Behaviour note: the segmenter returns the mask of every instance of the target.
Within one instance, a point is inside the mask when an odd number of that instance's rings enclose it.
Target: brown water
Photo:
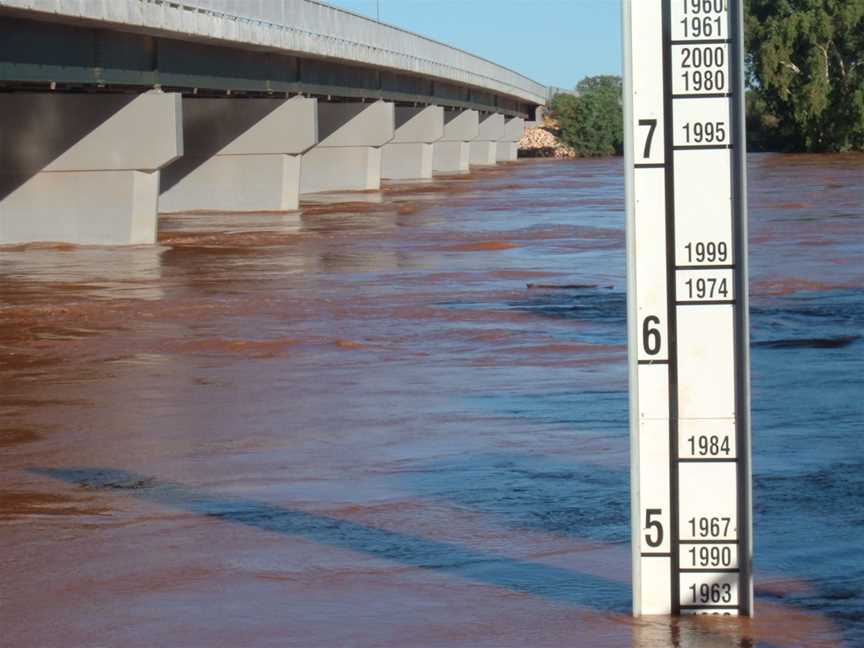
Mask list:
[[[159,247],[110,249],[32,246],[0,251],[0,645],[9,646],[781,646],[864,646],[861,549],[864,497],[861,394],[864,249],[863,157],[752,156],[751,171],[758,617],[753,621],[701,618],[675,622],[630,619],[622,168],[620,160],[527,162],[425,184],[396,184],[379,193],[355,194],[350,204],[307,204],[302,214],[184,215],[161,219]],[[806,417],[830,404],[818,445]],[[793,496],[804,488],[816,494],[803,504]]]

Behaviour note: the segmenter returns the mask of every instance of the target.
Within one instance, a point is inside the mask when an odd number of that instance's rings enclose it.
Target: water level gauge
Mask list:
[[[634,613],[638,615],[694,613],[752,615],[748,327],[744,110],[741,0],[624,0],[624,84],[627,191],[628,303],[630,370]]]

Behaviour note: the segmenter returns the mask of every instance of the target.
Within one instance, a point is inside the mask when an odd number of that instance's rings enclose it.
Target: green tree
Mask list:
[[[864,148],[864,0],[746,0],[746,29],[748,60],[748,82],[751,92],[748,98],[749,122],[753,141],[768,147],[807,151],[838,151]]]
[[[558,121],[563,142],[574,149],[581,156],[600,156],[616,154],[620,155],[623,149],[623,117],[621,100],[622,92],[621,78],[614,76],[597,76],[584,78],[576,87],[576,95],[568,94],[557,94],[551,101],[552,111]]]

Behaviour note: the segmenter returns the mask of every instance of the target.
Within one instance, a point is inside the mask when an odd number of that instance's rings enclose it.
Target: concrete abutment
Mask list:
[[[514,161],[518,158],[518,143],[525,131],[525,122],[522,118],[514,117],[505,120],[503,136],[498,140],[496,147],[496,160],[499,162]]]
[[[497,164],[497,142],[504,136],[505,126],[505,119],[503,114],[492,113],[481,117],[477,137],[471,142],[470,157],[470,165],[475,166],[488,166]]]
[[[163,212],[210,210],[237,212],[295,210],[299,207],[300,155],[317,143],[317,100],[300,97],[288,99],[256,98],[211,98],[183,97],[184,156],[163,170],[159,208]]]
[[[521,119],[437,106],[399,107],[390,102],[326,101],[308,98],[198,97],[153,91],[140,94],[9,93],[0,97],[0,117],[19,128],[5,132],[0,159],[0,244],[39,242],[118,245],[156,243],[158,213],[204,210],[235,212],[296,210],[302,193],[379,190],[383,179],[430,179],[434,173],[468,172],[471,165],[486,165],[515,158],[515,144],[525,126]]]
[[[302,156],[300,188],[300,194],[322,192],[375,190],[380,189],[382,153],[380,149],[394,138],[394,103],[379,101],[371,103],[318,101],[318,144]]]
[[[444,125],[442,137],[433,144],[433,171],[439,173],[461,173],[468,172],[470,168],[470,142],[478,136],[479,130],[479,113],[474,110],[449,109],[444,111]]]
[[[394,108],[395,126],[394,138],[382,148],[382,178],[391,179],[427,179],[433,176],[433,143],[442,138],[444,133],[444,109],[438,106],[416,107],[400,107]]]
[[[0,149],[0,243],[59,242],[108,245],[153,244],[156,240],[160,169],[183,154],[180,94],[154,92],[136,95],[96,94],[11,93],[0,96],[0,122],[16,126],[3,133],[3,145]]]

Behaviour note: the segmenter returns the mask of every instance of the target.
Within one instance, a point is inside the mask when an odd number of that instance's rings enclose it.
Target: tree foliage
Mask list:
[[[750,131],[757,146],[808,151],[835,151],[864,148],[864,0],[748,0],[746,4],[746,28],[748,60],[748,106]]]
[[[576,94],[558,94],[553,97],[550,107],[559,124],[562,142],[573,148],[579,156],[602,156],[622,153],[623,145],[622,82],[619,76],[596,76],[585,78],[576,85]]]

